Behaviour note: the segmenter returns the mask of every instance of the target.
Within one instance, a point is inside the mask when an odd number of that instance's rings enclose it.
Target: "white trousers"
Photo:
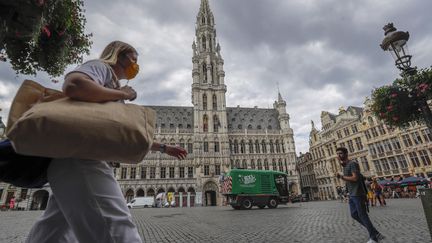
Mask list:
[[[117,181],[114,179],[112,168],[108,166],[106,162],[76,159],[53,159],[48,169],[48,180],[53,193],[50,197],[48,203],[46,210],[33,226],[26,240],[27,243],[60,243],[67,242],[94,243],[98,242],[105,243],[142,243],[141,239],[133,222],[127,205]]]

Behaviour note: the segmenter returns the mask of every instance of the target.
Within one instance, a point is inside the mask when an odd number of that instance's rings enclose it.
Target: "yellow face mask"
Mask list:
[[[139,65],[128,57],[131,62],[131,64],[125,68],[125,73],[127,81],[128,80],[135,78],[136,76],[139,72]]]

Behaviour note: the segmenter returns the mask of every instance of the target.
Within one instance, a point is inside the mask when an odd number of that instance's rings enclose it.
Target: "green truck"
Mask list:
[[[269,208],[276,208],[281,203],[286,204],[289,200],[288,183],[287,174],[279,171],[238,169],[233,169],[229,172],[220,178],[221,193],[225,196],[227,200],[234,209],[251,209],[254,205],[262,209],[266,206]]]

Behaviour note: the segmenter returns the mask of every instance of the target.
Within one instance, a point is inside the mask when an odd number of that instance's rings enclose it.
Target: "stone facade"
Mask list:
[[[314,170],[314,166],[311,153],[307,152],[305,154],[301,153],[300,154],[297,163],[299,176],[301,180],[300,182],[302,194],[306,196],[309,201],[318,200],[319,200],[318,186]]]
[[[380,179],[393,179],[398,181],[400,177],[415,176],[432,177],[431,159],[432,155],[432,136],[428,128],[422,124],[414,124],[406,129],[389,128],[383,122],[373,115],[369,107],[371,101],[366,99],[365,108],[353,107],[341,108],[338,115],[323,111],[321,115],[322,130],[317,130],[313,122],[310,134],[310,152],[312,159],[313,168],[318,185],[319,197],[322,200],[334,199],[337,197],[336,186],[344,186],[344,182],[336,179],[336,173],[342,170],[336,155],[336,147],[345,147],[349,150],[349,158],[357,161],[363,174],[367,177],[376,177]]]

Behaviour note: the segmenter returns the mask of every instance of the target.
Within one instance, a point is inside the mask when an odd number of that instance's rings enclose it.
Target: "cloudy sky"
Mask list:
[[[320,115],[322,110],[337,113],[339,106],[362,106],[365,97],[370,95],[372,89],[391,82],[398,76],[398,72],[389,53],[383,52],[379,47],[384,35],[382,27],[392,21],[399,30],[410,31],[409,47],[416,67],[429,67],[432,63],[432,0],[365,0],[361,1],[349,0],[210,0],[210,6],[215,18],[217,34],[225,64],[227,92],[227,107],[235,106],[269,108],[277,97],[277,82],[281,93],[287,104],[287,111],[290,115],[291,126],[294,130],[297,153],[307,151],[311,119],[321,128]],[[191,106],[191,70],[192,42],[194,38],[194,27],[201,0],[132,0],[128,1],[94,0],[85,2],[87,25],[87,32],[93,33],[93,44],[90,55],[84,59],[96,58],[106,44],[113,40],[122,40],[136,46],[140,54],[139,61],[141,73],[130,83],[138,92],[137,104]],[[40,73],[35,77],[16,75],[9,64],[1,62],[0,67],[0,114],[5,121],[11,100],[21,82],[26,78],[37,80],[50,87],[60,89],[61,83],[53,84],[45,73]]]

